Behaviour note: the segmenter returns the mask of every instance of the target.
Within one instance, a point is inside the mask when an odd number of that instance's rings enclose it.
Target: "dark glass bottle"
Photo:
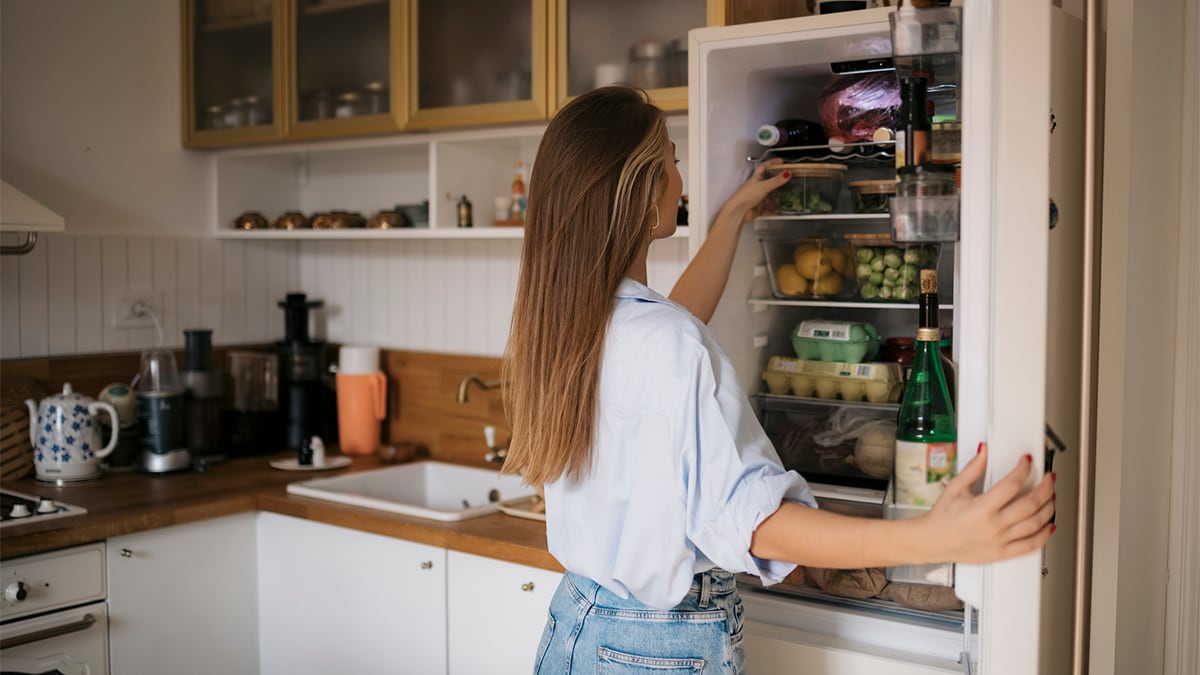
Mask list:
[[[802,119],[784,119],[771,124],[765,124],[759,127],[756,136],[758,143],[766,148],[788,148],[810,146],[825,146],[829,142],[820,123]],[[816,150],[800,151],[786,151],[773,153],[787,160],[805,156],[820,156],[828,153],[821,148]]]
[[[945,480],[954,476],[956,456],[956,427],[953,401],[947,387],[939,346],[937,283],[936,270],[921,270],[921,287],[919,325],[916,336],[916,355],[900,408],[897,427],[894,476],[894,498],[897,505],[930,507],[942,492]]]
[[[901,101],[895,133],[895,156],[897,169],[909,166],[918,166],[931,160],[931,140],[932,134],[931,121],[926,102],[926,79],[917,77],[906,78],[900,80],[900,97]]]

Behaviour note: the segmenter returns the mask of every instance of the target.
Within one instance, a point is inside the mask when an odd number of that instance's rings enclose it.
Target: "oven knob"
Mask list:
[[[13,506],[9,515],[12,518],[22,518],[29,517],[31,513],[27,505],[23,503],[18,503]]]
[[[24,601],[28,594],[28,588],[23,581],[14,581],[5,586],[4,593],[5,600],[12,602]]]
[[[59,509],[59,505],[51,498],[45,497],[41,497],[36,508],[36,512],[40,514],[51,513],[55,512]]]

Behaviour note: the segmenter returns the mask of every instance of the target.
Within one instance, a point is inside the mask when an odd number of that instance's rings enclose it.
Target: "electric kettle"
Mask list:
[[[35,472],[37,480],[61,485],[95,479],[101,475],[100,460],[110,454],[116,446],[119,432],[119,420],[115,408],[111,405],[74,392],[70,384],[65,383],[61,394],[50,395],[37,404],[31,399],[25,400],[30,416],[30,439],[34,450]],[[105,412],[110,416],[112,435],[107,445],[103,445],[100,422],[96,415],[97,410]]]

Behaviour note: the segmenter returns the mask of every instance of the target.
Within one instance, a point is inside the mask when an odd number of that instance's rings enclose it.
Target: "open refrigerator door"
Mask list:
[[[981,440],[991,444],[988,486],[1004,475],[1027,453],[1034,455],[1037,478],[1049,467],[1042,443],[1047,422],[1061,431],[1073,428],[1079,412],[1065,403],[1078,388],[1078,374],[1061,365],[1076,360],[1078,321],[1054,299],[1078,290],[1077,264],[1073,266],[1081,192],[1070,182],[1077,163],[1080,110],[1067,86],[1080,64],[1082,26],[1039,0],[969,0],[954,9],[962,48],[950,58],[939,57],[929,92],[933,124],[961,133],[958,235],[933,244],[906,243],[893,237],[892,218],[867,197],[873,186],[895,180],[897,143],[886,133],[858,137],[854,124],[869,114],[841,101],[830,111],[831,93],[912,71],[913,62],[893,52],[891,10],[884,8],[691,31],[689,54],[689,170],[693,183],[690,249],[695,254],[722,202],[746,179],[756,162],[777,155],[803,169],[792,173],[799,192],[778,197],[742,233],[729,283],[710,326],[725,348],[785,464],[807,477],[823,508],[879,518],[887,511],[890,470],[872,464],[896,419],[902,380],[878,355],[890,338],[913,336],[917,323],[916,293],[905,287],[907,266],[937,269],[941,304],[937,323],[950,335],[957,382],[958,469],[973,457]],[[794,628],[799,642],[836,645],[933,672],[1064,672],[1069,659],[1071,579],[1069,517],[1058,518],[1059,533],[1045,553],[996,564],[854,571],[804,570],[760,594],[752,578],[743,579],[752,621]],[[763,124],[784,128],[800,119],[824,124],[827,144],[765,148],[758,131]],[[866,347],[807,360],[803,350],[828,335],[849,336],[847,344]],[[870,275],[892,268],[888,253],[899,258],[885,298]],[[1051,189],[1061,216],[1053,233],[1046,228]],[[1058,128],[1053,135],[1047,117],[1053,105]]]

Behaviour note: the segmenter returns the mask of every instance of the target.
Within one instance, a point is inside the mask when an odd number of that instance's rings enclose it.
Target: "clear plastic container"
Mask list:
[[[791,172],[791,177],[788,183],[773,192],[768,198],[768,210],[783,215],[805,215],[834,213],[837,207],[847,167],[841,164],[808,164],[795,163],[778,165],[771,170],[774,175],[786,170]]]
[[[908,565],[887,567],[885,573],[889,582],[951,587],[954,583],[954,563],[935,563],[934,564]],[[898,520],[916,517],[928,512],[931,507],[899,505],[894,503],[894,484],[889,482],[887,495],[884,504],[884,517],[889,520]]]
[[[886,235],[862,234],[847,234],[846,238],[850,246],[858,299],[870,302],[917,302],[919,298],[919,273],[921,269],[937,269],[940,246],[934,243],[902,243],[894,241]]]
[[[924,242],[957,241],[959,232],[959,200],[955,183],[955,167],[948,165],[927,165],[904,167],[898,171],[900,179],[897,192],[890,205],[893,241],[901,242]]]
[[[854,270],[849,246],[843,242],[814,237],[791,239],[761,239],[770,275],[774,297],[781,299],[848,299],[854,297],[855,289],[852,282]]]

